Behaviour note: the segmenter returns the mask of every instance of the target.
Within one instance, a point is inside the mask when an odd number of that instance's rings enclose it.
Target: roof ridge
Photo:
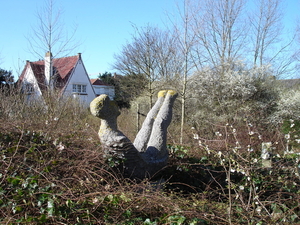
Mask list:
[[[74,55],[72,56],[68,56],[57,58],[53,58],[53,60],[64,59],[74,57],[78,57],[78,55]]]
[[[72,56],[68,56],[57,58],[53,58],[53,60],[64,59],[74,57],[80,57],[78,55],[74,55]],[[46,60],[44,59],[39,59],[41,60],[33,61],[29,61],[28,59],[28,62],[33,63],[43,62]]]

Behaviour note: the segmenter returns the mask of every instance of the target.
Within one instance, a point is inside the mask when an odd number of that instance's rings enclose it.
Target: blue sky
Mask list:
[[[77,24],[76,40],[80,41],[82,44],[74,51],[73,55],[81,51],[87,72],[94,78],[100,73],[109,72],[113,72],[110,65],[114,62],[113,54],[118,54],[121,50],[126,41],[130,41],[131,35],[134,31],[132,24],[140,27],[147,24],[156,25],[163,27],[166,20],[166,12],[173,15],[176,10],[176,0],[72,0],[56,0],[56,6],[63,9],[62,19],[66,28],[72,30],[73,25]],[[0,37],[0,68],[11,70],[16,77],[22,70],[26,60],[34,61],[39,60],[28,51],[28,42],[26,38],[36,23],[36,13],[39,8],[44,5],[44,0],[12,0],[6,1],[2,0],[1,4],[0,23],[1,34]],[[295,18],[300,10],[300,0],[285,0],[286,4],[286,25],[293,23]]]
[[[63,13],[61,17],[64,21],[64,26],[73,31],[74,24],[77,24],[76,38],[81,44],[76,50],[73,55],[81,51],[87,72],[93,76],[106,71],[111,72],[111,65],[114,61],[113,55],[119,52],[128,39],[129,41],[133,30],[132,23],[139,27],[147,24],[162,25],[166,11],[171,11],[175,5],[174,0],[71,0],[56,0],[56,6],[63,8]],[[38,59],[28,51],[28,42],[26,38],[36,23],[36,13],[39,8],[44,5],[44,0],[13,0],[5,1],[1,1],[0,26],[1,33],[0,38],[0,68],[8,70],[12,70],[15,77],[22,70],[26,60],[37,61]]]

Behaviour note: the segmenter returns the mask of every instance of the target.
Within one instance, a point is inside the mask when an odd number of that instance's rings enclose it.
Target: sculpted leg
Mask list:
[[[145,152],[147,147],[148,141],[149,141],[152,130],[153,124],[160,108],[164,100],[164,98],[167,92],[166,90],[163,90],[158,93],[158,98],[156,102],[152,108],[148,113],[146,118],[143,123],[143,124],[136,137],[134,141],[134,145],[139,152]]]
[[[165,161],[166,162],[168,157],[167,144],[167,129],[170,124],[172,117],[172,108],[175,100],[178,95],[175,91],[169,90],[166,95],[165,99],[156,117],[154,122],[153,127],[150,138],[148,143],[147,148],[145,155],[146,158],[150,158],[152,160],[157,163]]]

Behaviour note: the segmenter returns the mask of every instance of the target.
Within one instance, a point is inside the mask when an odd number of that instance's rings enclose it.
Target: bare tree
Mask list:
[[[300,63],[300,48],[297,46],[294,51],[293,55],[293,59],[297,62],[295,64],[295,68],[298,73],[299,74],[300,65],[299,61]],[[296,44],[299,44],[300,42],[300,20],[298,19],[296,30],[296,36],[295,40]],[[299,79],[299,75],[297,76]]]
[[[3,62],[3,58],[0,52],[0,66]]]
[[[231,65],[231,63],[239,59],[240,60],[242,56],[246,33],[243,21],[243,9],[245,5],[245,0],[204,0],[199,2],[199,6],[194,8],[198,8],[198,13],[194,15],[194,30],[197,35],[198,47],[195,51],[195,56],[198,57],[197,65],[203,67],[207,66],[217,68],[222,65],[221,69],[226,71],[226,67]],[[221,71],[220,75],[225,71]]]
[[[283,16],[283,11],[282,0],[257,0],[255,7],[252,13],[249,18],[251,25],[251,30],[250,34],[251,38],[253,55],[253,62],[254,66],[271,65],[273,69],[275,76],[279,76],[285,73],[288,73],[291,68],[291,65],[293,61],[291,50],[292,45],[295,38],[295,33],[289,39],[289,36],[285,31],[282,24]],[[284,33],[285,38],[282,37]]]
[[[276,73],[275,75],[279,75],[287,71],[288,67],[292,63],[291,59],[292,59],[291,55],[287,55],[289,48],[294,40],[294,36],[287,41],[283,41],[284,30],[282,24],[283,17],[282,4],[282,0],[258,0],[251,15],[250,14],[249,19],[251,26],[250,34],[252,45],[251,49],[253,52],[253,62],[254,66],[260,66],[270,64],[273,68]],[[285,34],[286,38],[289,36]]]
[[[52,67],[52,62],[54,58],[61,57],[65,56],[75,49],[79,44],[75,39],[76,28],[75,26],[71,33],[68,33],[67,30],[62,22],[62,10],[56,8],[55,1],[53,0],[46,0],[45,5],[38,10],[36,16],[37,20],[37,24],[32,26],[32,31],[27,37],[29,45],[29,51],[36,57],[40,59],[44,57],[45,53],[49,54],[50,58],[50,68]],[[49,76],[52,80],[55,76],[51,68],[49,71]]]
[[[132,37],[132,42],[125,45],[120,54],[114,56],[116,61],[112,66],[124,75],[136,75],[145,76],[147,83],[147,89],[149,100],[149,104],[152,108],[154,94],[156,91],[155,81],[167,81],[171,79],[171,77],[175,75],[174,68],[176,68],[174,53],[173,46],[174,41],[173,36],[168,34],[168,32],[160,30],[159,28],[148,25],[145,27],[139,28],[135,28],[136,32]]]
[[[178,7],[180,21],[176,23],[174,27],[177,32],[178,43],[179,48],[177,49],[182,57],[180,62],[182,66],[181,83],[181,120],[181,135],[180,142],[183,143],[183,132],[185,121],[186,101],[188,89],[187,88],[189,75],[197,70],[201,70],[205,67],[209,66],[219,70],[218,73],[220,75],[224,74],[230,67],[242,54],[242,50],[244,41],[244,35],[242,21],[242,11],[245,4],[243,0],[204,0],[200,1],[192,0],[185,0],[182,7]]]
[[[252,15],[250,17],[250,21],[252,26],[253,34],[254,52],[253,63],[255,65],[261,66],[265,63],[266,52],[271,45],[279,41],[278,38],[282,31],[282,27],[279,27],[280,17],[282,16],[278,10],[279,4],[279,0],[259,0],[259,4],[255,8]]]
[[[177,58],[177,63],[180,69],[178,69],[179,75],[178,77],[181,101],[181,120],[180,143],[183,144],[183,137],[185,121],[186,101],[187,91],[188,77],[191,71],[194,67],[192,52],[195,44],[195,34],[192,28],[192,24],[195,12],[194,6],[192,0],[184,0],[182,5],[177,5],[178,12],[179,16],[179,21],[175,21],[171,19],[177,44],[175,49]]]

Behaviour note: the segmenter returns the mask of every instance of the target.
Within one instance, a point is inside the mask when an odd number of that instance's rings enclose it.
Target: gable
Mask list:
[[[63,95],[67,95],[68,96],[73,95],[73,97],[76,97],[81,99],[81,100],[89,103],[90,102],[95,98],[95,94],[94,89],[92,85],[81,58],[79,58],[69,77],[65,87],[63,91]],[[76,89],[78,86],[79,90]],[[83,88],[84,90],[81,89]]]
[[[28,60],[23,71],[18,81],[18,84],[22,89],[24,91],[28,94],[34,94],[39,96],[42,94],[41,91],[41,90],[46,87],[43,84],[45,83],[40,81],[44,79],[43,78],[42,75],[40,72],[41,68],[38,66],[33,66]],[[38,74],[37,75],[36,77],[34,73]]]

